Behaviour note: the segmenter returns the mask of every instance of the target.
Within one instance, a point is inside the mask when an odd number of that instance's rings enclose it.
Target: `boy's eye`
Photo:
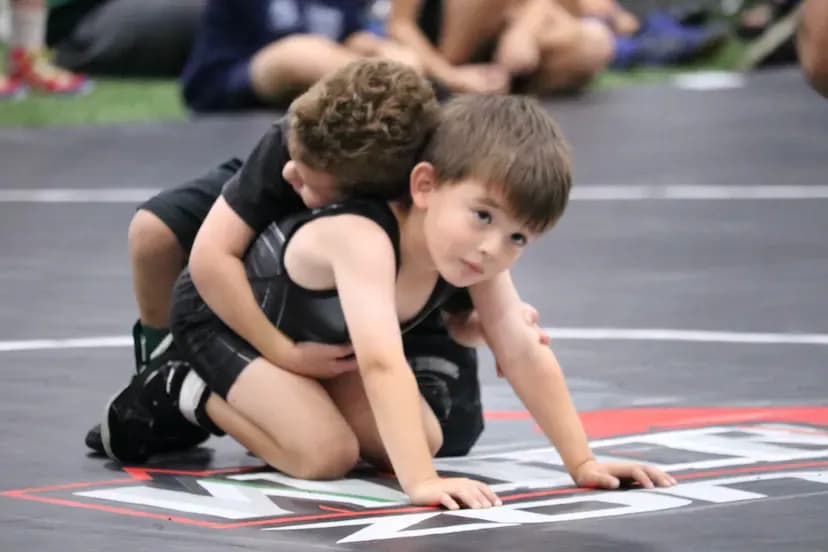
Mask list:
[[[523,234],[519,233],[515,233],[510,236],[513,243],[519,247],[524,247],[527,243],[527,237]]]
[[[480,221],[489,224],[492,220],[492,215],[488,211],[482,210],[475,210],[474,213],[476,218]]]

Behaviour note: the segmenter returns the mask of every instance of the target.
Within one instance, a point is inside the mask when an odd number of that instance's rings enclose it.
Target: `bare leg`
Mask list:
[[[257,52],[251,60],[251,78],[254,91],[263,100],[283,100],[309,87],[322,77],[359,58],[359,56],[345,47],[322,36],[306,35],[292,35],[270,44]]]
[[[131,221],[128,233],[129,254],[132,268],[133,286],[138,306],[140,320],[142,324],[158,328],[167,328],[169,324],[169,315],[172,287],[184,267],[186,260],[185,253],[171,229],[153,213],[142,209],[137,212]]]
[[[360,374],[356,372],[350,372],[324,382],[325,387],[355,434],[359,442],[360,454],[363,459],[385,469],[390,468],[391,464],[379,433],[373,413],[366,395]],[[422,409],[422,418],[429,448],[432,455],[436,454],[442,445],[443,437],[441,427],[433,412],[424,399],[421,399]]]
[[[550,14],[551,23],[540,37],[541,55],[541,63],[538,71],[530,84],[530,89],[535,93],[570,91],[574,91],[583,87],[596,75],[607,67],[612,58],[613,46],[613,39],[610,32],[603,23],[593,20],[576,18],[559,8],[559,12]]]
[[[443,55],[452,63],[457,65],[470,63],[475,53],[488,42],[494,41],[505,27],[507,20],[507,11],[517,3],[515,0],[450,0],[443,2],[442,20],[438,48]]]
[[[355,435],[324,388],[317,381],[283,370],[258,357],[245,369],[231,388],[226,402],[214,394],[208,400],[207,413],[214,423],[271,466],[291,476],[306,479],[325,479],[342,477],[357,463],[359,455],[359,445]]]

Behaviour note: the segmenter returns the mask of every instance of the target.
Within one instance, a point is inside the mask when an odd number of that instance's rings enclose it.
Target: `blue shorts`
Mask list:
[[[190,108],[196,111],[228,111],[258,108],[264,106],[263,102],[258,98],[253,89],[250,73],[250,58],[199,70],[193,75],[185,74],[182,78],[182,88],[185,101]]]

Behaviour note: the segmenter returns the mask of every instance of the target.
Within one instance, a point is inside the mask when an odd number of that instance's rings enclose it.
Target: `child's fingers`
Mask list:
[[[579,485],[583,487],[596,488],[615,489],[620,486],[620,480],[615,476],[605,473],[591,473],[579,481]]]
[[[539,314],[537,310],[532,306],[524,303],[525,312],[524,313],[526,322],[531,325],[533,325],[537,323],[539,319]]]
[[[632,478],[639,483],[642,487],[647,488],[653,488],[654,484],[652,480],[643,466],[637,466],[632,469],[631,474]]]
[[[487,485],[481,482],[480,487],[482,493],[490,503],[490,504],[494,506],[498,506],[502,505],[502,501],[492,489]]]
[[[453,499],[451,495],[447,493],[442,493],[440,500],[440,504],[446,508],[450,510],[458,510],[460,507],[458,503]]]
[[[357,370],[358,366],[357,362],[355,358],[351,358],[347,359],[339,359],[334,361],[333,370],[336,374],[340,374]]]
[[[664,487],[671,486],[677,484],[677,481],[672,477],[666,473],[659,469],[651,466],[646,466],[645,469],[649,476],[657,486]]]

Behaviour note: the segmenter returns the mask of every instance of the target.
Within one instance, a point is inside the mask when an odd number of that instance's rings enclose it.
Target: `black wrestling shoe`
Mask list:
[[[150,451],[157,453],[166,453],[181,452],[197,446],[206,441],[205,432],[199,427],[188,423],[178,428],[165,428],[156,426],[151,439]],[[101,424],[96,424],[87,433],[85,437],[85,443],[88,448],[99,454],[106,454],[103,444],[101,428]]]
[[[129,385],[112,397],[107,405],[100,428],[100,443],[104,453],[112,459],[134,463],[144,462],[153,453],[178,451],[190,448],[208,439],[210,435],[208,431],[189,422],[178,409],[178,399],[183,381],[191,369],[187,362],[175,358],[176,352],[172,346],[162,355],[152,360],[146,368],[134,376]],[[87,435],[86,444],[96,451],[95,434],[94,427]]]

